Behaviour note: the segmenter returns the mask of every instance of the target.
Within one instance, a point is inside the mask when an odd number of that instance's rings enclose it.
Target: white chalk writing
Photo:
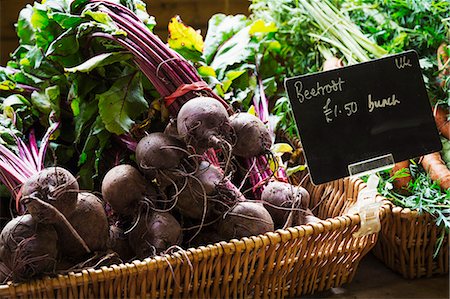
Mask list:
[[[400,104],[400,100],[397,99],[395,94],[386,98],[380,99],[372,99],[372,95],[370,93],[368,96],[368,106],[369,112],[371,112],[378,108],[384,108],[390,106],[394,106],[398,104]]]
[[[400,69],[404,69],[406,67],[412,67],[410,59],[406,56],[402,56],[402,57],[395,58],[395,63],[397,68]]]
[[[316,97],[322,96],[343,90],[343,84],[346,82],[339,77],[337,80],[331,80],[330,83],[323,85],[322,86],[320,82],[316,82],[316,85],[313,87],[308,89],[304,89],[303,83],[301,81],[297,81],[295,84],[298,102],[302,103],[306,100],[312,99]]]

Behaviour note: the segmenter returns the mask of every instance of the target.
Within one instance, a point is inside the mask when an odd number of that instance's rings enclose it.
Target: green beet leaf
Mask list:
[[[140,73],[136,72],[136,73],[120,78],[113,84],[109,90],[101,94],[97,95],[99,111],[102,120],[107,130],[118,135],[128,132],[135,123],[133,119],[148,109],[148,104],[143,95],[143,90],[140,78]]]
[[[208,31],[205,38],[204,43],[204,49],[203,53],[204,59],[207,64],[211,63],[220,45],[226,41],[239,31],[245,27],[251,22],[243,15],[227,16],[223,14],[217,14],[212,16],[208,23]]]
[[[70,68],[66,68],[65,71],[70,72],[89,72],[96,68],[109,65],[118,62],[127,60],[133,57],[131,54],[123,52],[113,52],[107,53],[100,54],[91,58],[87,60],[81,64]]]

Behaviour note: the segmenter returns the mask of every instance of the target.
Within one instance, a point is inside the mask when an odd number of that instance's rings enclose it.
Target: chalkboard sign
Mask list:
[[[417,53],[413,50],[402,53],[359,64],[323,72],[285,79],[285,86],[292,106],[311,178],[314,184],[319,184],[349,176],[348,165],[382,156],[391,154],[396,162],[417,157],[432,152],[441,151],[441,145],[419,64]]]

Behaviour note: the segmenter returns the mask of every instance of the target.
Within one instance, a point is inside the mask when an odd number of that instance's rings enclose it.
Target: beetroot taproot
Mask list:
[[[177,208],[182,215],[198,220],[203,219],[211,214],[216,206],[218,210],[225,210],[228,206],[232,205],[238,201],[243,201],[245,198],[237,187],[226,177],[220,168],[206,161],[202,161],[193,176],[187,177],[188,181],[186,187],[179,195],[177,199]]]
[[[263,154],[269,151],[272,144],[272,140],[268,129],[259,118],[249,113],[238,113],[231,116],[229,120],[231,126],[234,132],[236,140],[233,145],[232,153],[237,156],[245,158],[254,157],[258,155]]]
[[[49,203],[57,208],[61,213],[67,217],[74,211],[76,205],[79,188],[76,178],[66,169],[59,167],[50,167],[44,169],[31,177],[26,181],[22,188],[22,198],[31,197],[35,197]]]
[[[259,235],[274,230],[274,223],[269,213],[262,204],[248,201],[244,201],[236,204],[231,210],[224,214],[219,224],[219,233],[225,240],[229,240],[233,238],[239,238]]]
[[[147,194],[147,183],[145,179],[137,169],[130,165],[123,164],[116,166],[109,170],[103,179],[101,189],[103,198],[112,208],[118,214],[127,216],[130,215],[134,215],[138,207],[139,203]]]
[[[177,116],[177,130],[180,137],[184,139],[186,143],[194,148],[196,153],[201,154],[211,147],[217,149],[227,147],[231,139],[231,129],[228,118],[228,113],[223,104],[216,99],[208,97],[198,97],[190,100],[182,106]]]
[[[73,212],[68,218],[69,221],[73,227],[84,241],[92,252],[102,252],[107,250],[107,242],[109,234],[109,227],[107,218],[103,203],[98,197],[90,193],[83,192],[78,194],[77,204]],[[56,227],[59,236],[61,240],[60,245],[61,253],[66,257],[75,261],[78,261],[86,255],[84,251],[80,249],[78,244],[74,244],[68,237],[68,233],[59,227]]]
[[[181,227],[177,220],[169,213],[154,212],[150,214],[146,213],[142,213],[139,218],[137,223],[134,227],[128,234],[129,242],[137,257],[141,259],[159,254],[174,245],[180,245],[182,238]]]
[[[3,229],[0,234],[0,259],[4,264],[4,268],[2,272],[8,272],[7,278],[17,282],[25,281],[32,278],[45,274],[50,274],[55,272],[58,251],[57,247],[58,237],[56,231],[52,225],[37,222],[29,213],[12,219]]]
[[[264,206],[272,217],[276,228],[282,228],[286,223],[290,214],[294,214],[302,209],[306,209],[309,205],[310,197],[307,190],[300,186],[294,186],[288,183],[276,181],[271,181],[265,187],[261,195],[261,200],[264,201]]]
[[[148,135],[141,139],[138,144],[136,150],[136,160],[141,171],[147,174],[154,175],[157,170],[169,170],[178,168],[181,162],[186,156],[186,150],[184,144],[179,140],[171,136],[159,132],[155,132]]]

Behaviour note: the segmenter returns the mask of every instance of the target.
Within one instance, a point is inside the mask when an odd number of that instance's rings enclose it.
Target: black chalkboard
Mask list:
[[[313,183],[318,184],[349,176],[348,165],[381,156],[391,154],[396,162],[417,157],[432,152],[441,151],[441,145],[420,68],[417,54],[414,50],[375,60],[337,69],[285,79],[285,86],[291,103],[308,167]]]

